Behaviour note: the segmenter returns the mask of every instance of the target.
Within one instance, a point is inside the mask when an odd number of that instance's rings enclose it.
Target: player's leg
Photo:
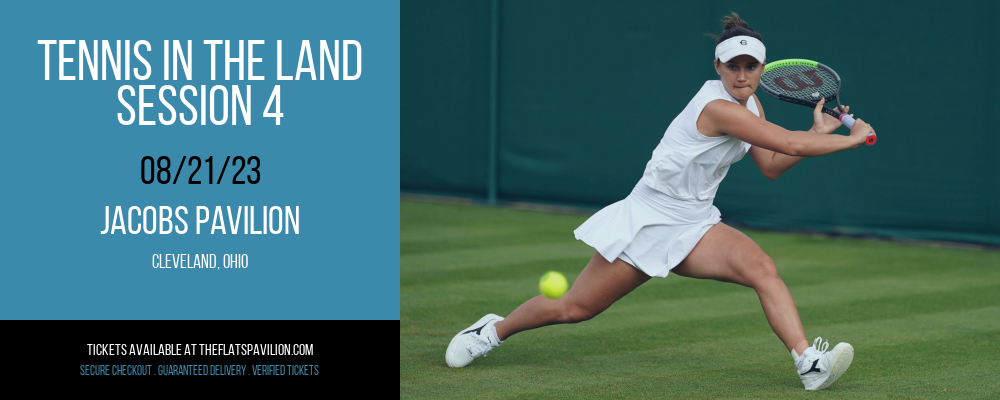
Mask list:
[[[493,325],[500,340],[522,331],[555,324],[583,322],[590,319],[607,309],[610,305],[650,279],[649,276],[620,259],[610,263],[596,251],[593,257],[577,278],[568,292],[560,299],[549,299],[541,295],[535,297],[527,301],[513,311],[503,320]]]
[[[754,241],[739,231],[721,222],[710,228],[685,260],[672,270],[676,274],[687,277],[716,280],[735,283],[753,288],[757,293],[766,317],[772,329],[789,350],[795,349],[800,355],[808,346],[804,330],[791,294],[779,276],[772,260]]]
[[[549,299],[539,295],[527,301],[510,313],[506,319],[494,314],[488,314],[468,328],[458,333],[452,340],[446,352],[446,360],[449,366],[456,368],[466,366],[476,358],[486,355],[504,340],[515,333],[544,326],[563,323],[574,323],[587,320],[604,311],[613,303],[651,278],[620,259],[610,263],[597,252],[577,278],[570,290],[560,299]]]
[[[817,390],[826,388],[834,382],[847,370],[853,359],[853,347],[847,343],[840,343],[827,353],[828,343],[820,344],[821,339],[817,338],[813,348],[808,346],[800,318],[789,291],[779,276],[772,260],[746,235],[722,223],[718,223],[709,230],[696,246],[692,252],[673,272],[683,276],[732,282],[753,288],[757,293],[766,316],[773,330],[789,350],[794,350],[793,357],[798,375],[806,390]]]

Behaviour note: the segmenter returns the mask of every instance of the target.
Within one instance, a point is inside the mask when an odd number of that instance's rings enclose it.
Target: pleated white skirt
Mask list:
[[[625,199],[610,205],[597,212],[574,231],[575,237],[591,246],[610,262],[621,258],[652,277],[666,277],[672,269],[685,259],[708,230],[720,221],[721,215],[711,200],[677,200],[640,182]]]

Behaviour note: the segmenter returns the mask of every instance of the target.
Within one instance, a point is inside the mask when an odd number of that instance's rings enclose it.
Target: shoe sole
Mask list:
[[[854,351],[851,345],[845,343],[845,347],[836,358],[831,369],[829,377],[818,387],[811,390],[821,390],[826,388],[833,384],[849,367],[853,360]]]

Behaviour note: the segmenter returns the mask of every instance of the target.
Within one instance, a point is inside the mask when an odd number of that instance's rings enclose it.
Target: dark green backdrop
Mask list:
[[[430,192],[487,198],[493,173],[499,200],[605,205],[623,199],[640,178],[645,165],[667,126],[706,81],[717,77],[711,67],[715,42],[704,33],[719,33],[721,16],[735,10],[764,37],[770,60],[807,57],[834,67],[844,81],[842,98],[857,116],[873,124],[879,134],[878,145],[805,160],[772,183],[761,175],[749,157],[734,165],[714,200],[724,217],[752,227],[955,241],[1000,245],[1000,170],[995,156],[1000,150],[999,110],[994,99],[1000,92],[1000,23],[996,19],[1000,7],[992,2],[745,2],[711,1],[682,4],[658,1],[500,1],[495,9],[489,1],[402,1],[401,191]],[[805,130],[811,125],[811,110],[775,100],[761,92],[759,96],[769,120],[790,129]],[[491,124],[491,66],[497,69],[495,123]],[[499,43],[498,58],[491,57],[490,43]],[[498,35],[491,30],[495,10]],[[496,155],[495,169],[490,166],[490,152]],[[491,146],[490,125],[497,133]]]

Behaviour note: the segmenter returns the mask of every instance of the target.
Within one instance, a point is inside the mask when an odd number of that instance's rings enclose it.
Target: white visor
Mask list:
[[[750,55],[761,63],[765,63],[765,45],[759,40],[750,36],[737,36],[728,39],[722,42],[717,45],[715,55],[717,59],[724,63],[729,61],[733,58],[740,55]]]

